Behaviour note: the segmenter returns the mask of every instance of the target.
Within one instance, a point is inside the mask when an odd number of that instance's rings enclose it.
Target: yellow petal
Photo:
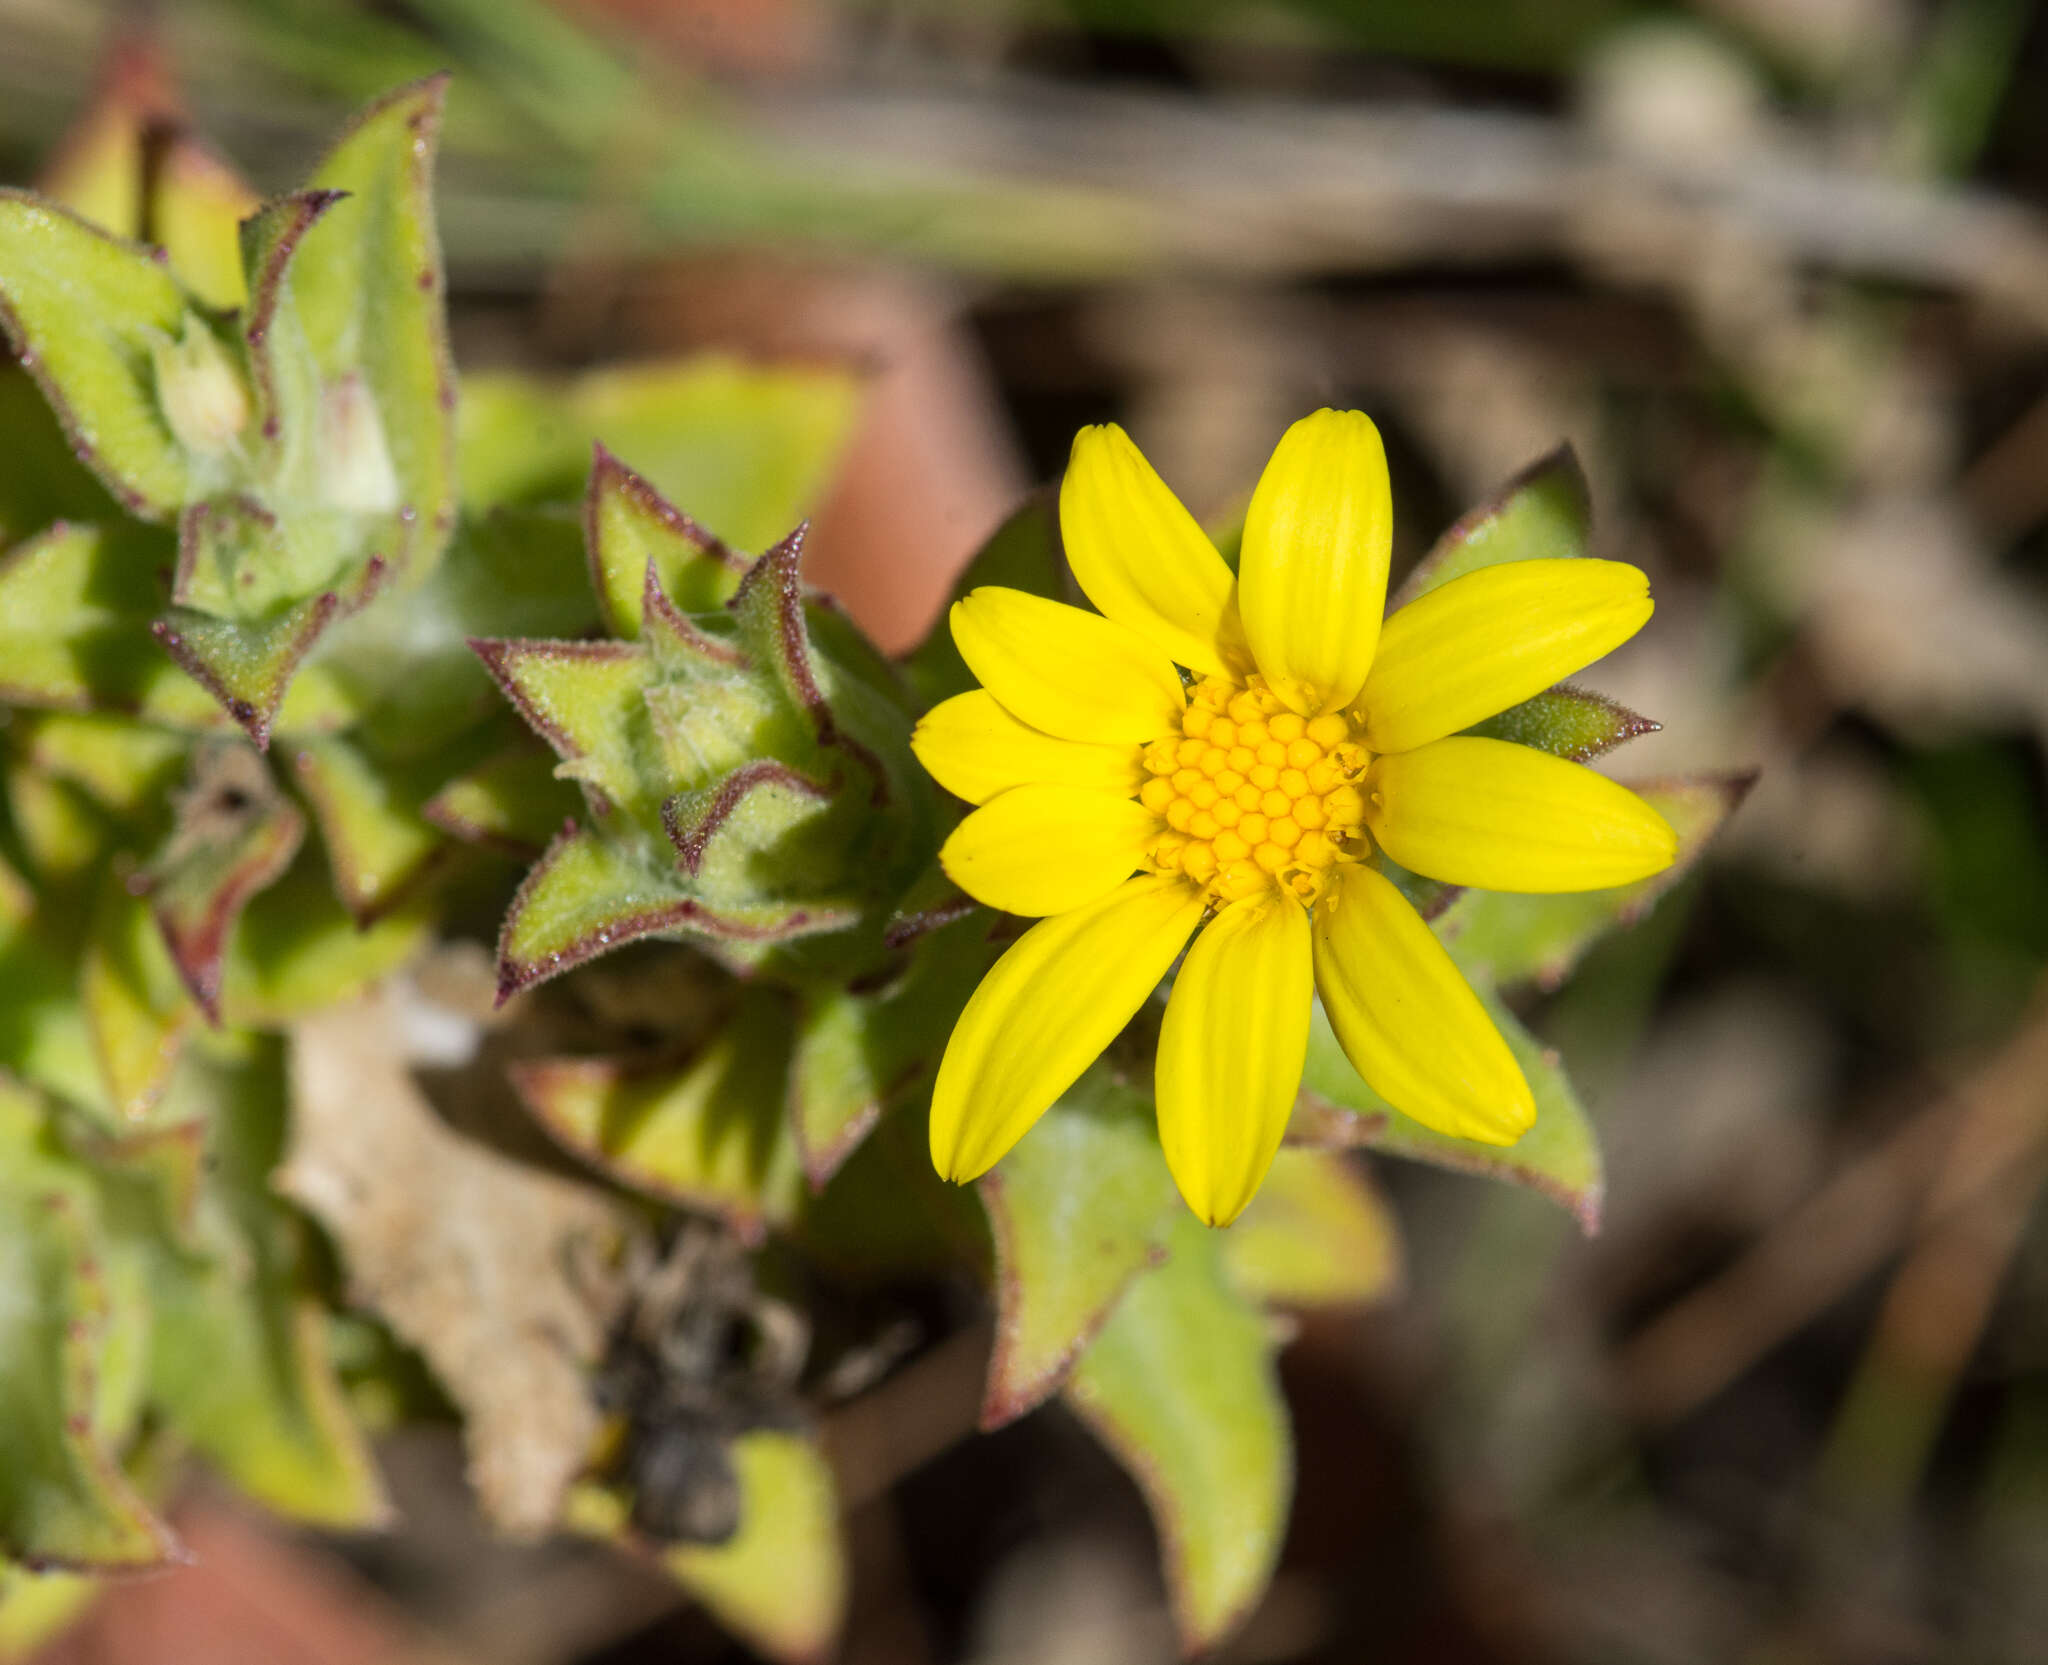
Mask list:
[[[1003,793],[964,818],[940,848],[941,865],[952,880],[976,899],[1007,912],[1035,916],[1052,915],[1085,905],[1108,893],[1140,867],[1147,843],[1164,829],[1158,817],[1136,801],[1094,788],[1028,784]]]
[[[1653,613],[1646,575],[1625,563],[1575,557],[1508,562],[1478,570],[1436,588],[1387,618],[1359,703],[1365,722],[1364,743],[1375,752],[1403,752],[1456,732],[1542,691],[1631,638]]]
[[[1106,745],[1060,739],[1013,718],[987,690],[977,689],[946,700],[925,714],[913,732],[910,745],[921,763],[945,790],[971,803],[980,804],[1013,787],[1028,784],[1090,786],[1125,797],[1134,796],[1145,780],[1139,748],[1129,743]]]
[[[1292,425],[1267,464],[1248,507],[1241,550],[1239,604],[1252,653],[1274,690],[1295,709],[1309,715],[1348,704],[1364,682],[1378,641],[1385,598],[1391,534],[1391,496],[1383,447],[1376,428],[1363,413],[1323,410]]]
[[[1455,737],[1375,759],[1367,777],[1367,826],[1386,854],[1411,871],[1450,883],[1494,890],[1547,893],[1607,888],[1641,879],[1668,867],[1677,855],[1677,837],[1667,822],[1632,792],[1583,766],[1527,747],[1492,739]]]
[[[1312,930],[1316,987],[1337,1038],[1360,1075],[1387,1101],[1405,1114],[1443,1133],[1492,1144],[1511,1144],[1535,1122],[1535,1104],[1519,1066],[1482,1005],[1430,928],[1388,879],[1370,867],[1346,862],[1336,870],[1332,889],[1316,912]]]
[[[1076,436],[1060,493],[1060,529],[1067,559],[1084,593],[1104,615],[1135,630],[1178,663],[1205,674],[1226,672],[1226,639],[1241,640],[1232,591],[1236,580],[1211,541],[1119,426],[1084,427]]]
[[[1210,1226],[1228,1225],[1250,1202],[1271,1164],[1297,1095],[1308,1041],[1312,984],[1308,915],[1293,897],[1271,892],[1227,906],[1199,935],[1177,976],[1161,1032],[1157,1060],[1157,1106],[1160,1140],[1176,1183],[1191,1209]]]
[[[973,1179],[994,1165],[1130,1020],[1162,978],[1202,916],[1203,895],[1183,878],[1158,876],[1133,879],[1094,905],[1041,921],[1010,948],[977,987],[952,1033],[933,1088],[929,1137],[934,1164],[940,1175],[959,1182]]]
[[[1090,612],[1013,589],[983,586],[970,592],[951,609],[950,624],[956,646],[977,678],[1012,715],[1029,725],[1064,739],[1100,742],[1147,742],[1174,730],[1186,703],[1180,678],[1164,653],[1126,626]]]

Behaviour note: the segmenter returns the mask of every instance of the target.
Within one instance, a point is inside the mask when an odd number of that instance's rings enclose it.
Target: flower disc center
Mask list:
[[[1330,713],[1308,720],[1292,712],[1256,673],[1242,683],[1212,674],[1196,684],[1177,733],[1151,742],[1142,755],[1148,777],[1137,796],[1166,823],[1148,852],[1155,871],[1183,873],[1220,904],[1242,899],[1271,884],[1312,903],[1318,897],[1334,862],[1362,858],[1370,849],[1362,824],[1366,800],[1357,784],[1371,759],[1346,717]]]

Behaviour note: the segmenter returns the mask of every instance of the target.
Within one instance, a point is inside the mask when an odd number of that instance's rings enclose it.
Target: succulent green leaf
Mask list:
[[[461,842],[488,845],[527,859],[535,858],[584,805],[576,788],[555,775],[555,758],[532,742],[517,742],[449,780],[421,806],[421,818]]]
[[[1633,789],[1672,824],[1679,837],[1679,854],[1672,867],[1648,879],[1613,889],[1545,896],[1467,891],[1452,900],[1434,923],[1467,975],[1501,986],[1530,981],[1547,990],[1558,987],[1594,943],[1611,930],[1634,925],[1696,865],[1709,843],[1739,806],[1756,778],[1753,772],[1677,778],[1636,784]]]
[[[156,346],[182,336],[190,302],[159,252],[109,235],[66,210],[26,192],[0,189],[0,325],[53,406],[78,457],[94,470],[123,506],[144,519],[163,519],[203,492],[217,472],[211,461],[189,454],[173,432],[157,385]]]
[[[220,1011],[223,1022],[232,1027],[281,1027],[356,996],[412,959],[422,949],[435,923],[434,910],[423,898],[404,902],[363,929],[343,908],[323,864],[308,851],[275,883],[256,896],[244,910],[231,937],[221,976]]]
[[[106,1121],[113,1121],[113,1107],[107,1102],[97,1054],[78,991],[78,968],[72,944],[49,943],[40,929],[17,929],[0,935],[0,1068],[78,1105]]]
[[[432,203],[432,172],[448,78],[440,74],[399,89],[365,109],[316,170],[310,183],[315,190],[345,193],[292,262],[290,277],[300,321],[326,392],[330,442],[375,434],[396,481],[398,518],[413,537],[404,559],[422,566],[438,558],[453,527],[456,500],[455,385],[446,336],[444,274]]]
[[[361,926],[369,924],[403,900],[447,849],[446,836],[425,819],[418,806],[423,795],[404,778],[412,772],[377,767],[351,741],[334,737],[303,740],[292,749],[292,768],[317,820],[342,903]]]
[[[709,901],[590,830],[575,827],[560,835],[526,877],[505,920],[498,947],[500,1000],[626,942],[653,935],[695,940],[736,967],[748,965],[774,945],[819,932],[841,930],[858,921],[857,908],[814,900],[723,903]]]
[[[644,597],[655,584],[682,614],[707,613],[725,605],[749,563],[668,501],[644,478],[625,465],[600,443],[595,448],[584,508],[584,526],[592,579],[608,630],[619,639],[639,638]]]
[[[173,552],[162,531],[130,524],[107,527],[59,523],[0,556],[0,697],[24,705],[77,709],[99,708],[141,713],[182,728],[218,726],[226,720],[219,707],[166,657],[151,636],[151,622],[162,607],[153,572],[170,564]]]
[[[1532,559],[1583,556],[1590,550],[1591,492],[1573,449],[1566,443],[1536,461],[1452,525],[1411,572],[1391,604],[1399,607],[1458,577],[1494,564]]]
[[[994,954],[983,920],[970,918],[918,939],[898,970],[877,986],[873,981],[820,983],[803,989],[790,1088],[793,1123],[806,1174],[814,1189],[822,1188],[889,1107],[905,1100],[929,1077],[965,1001]]]
[[[77,786],[37,770],[18,757],[7,761],[7,789],[9,820],[31,880],[44,890],[59,891],[99,863],[107,852],[115,830],[107,816]]]
[[[472,649],[532,729],[551,745],[566,766],[560,772],[584,785],[598,814],[618,807],[644,821],[658,817],[661,799],[649,755],[655,749],[644,691],[649,674],[647,649],[638,644],[614,641],[477,640]]]
[[[53,412],[28,373],[12,362],[0,362],[0,453],[10,460],[0,475],[0,551],[60,521],[116,521],[121,509],[104,487],[76,458]]]
[[[638,1191],[722,1216],[744,1238],[757,1242],[768,1227],[789,1225],[802,1195],[802,1173],[786,1111],[791,1023],[788,1001],[777,990],[747,990],[728,1022],[701,1052],[680,1068],[636,1069],[609,1058],[570,1058],[517,1063],[510,1072],[521,1099],[562,1146]]]
[[[929,1156],[926,1107],[921,1096],[915,1095],[883,1116],[818,1193],[808,1195],[796,1231],[808,1253],[840,1276],[874,1284],[952,1274],[964,1267],[981,1274],[994,1265],[987,1215],[977,1192],[938,1179]]]
[[[1589,1236],[1598,1230],[1604,1192],[1604,1169],[1595,1131],[1555,1052],[1545,1048],[1483,983],[1476,990],[1524,1073],[1537,1105],[1536,1123],[1513,1145],[1504,1147],[1456,1138],[1430,1129],[1393,1109],[1358,1075],[1338,1043],[1319,1002],[1314,1008],[1302,1090],[1288,1133],[1288,1143],[1322,1148],[1365,1147],[1456,1171],[1524,1185],[1568,1208]]]
[[[362,1435],[350,1417],[327,1351],[326,1310],[311,1298],[304,1278],[301,1224],[270,1192],[270,1177],[282,1156],[286,1100],[281,1042],[262,1042],[251,1061],[235,1069],[208,1068],[198,1094],[212,1107],[207,1184],[199,1200],[191,1250],[145,1230],[138,1234],[138,1250],[146,1257],[154,1321],[149,1362],[150,1397],[160,1417],[250,1495],[285,1514],[325,1526],[358,1528],[380,1524],[387,1513],[380,1482]]]
[[[1074,1368],[1064,1396],[1117,1457],[1142,1490],[1162,1539],[1171,1607],[1183,1646],[1190,1654],[1215,1646],[1243,1620],[1266,1589],[1285,1531],[1291,1484],[1290,1436],[1263,1318],[1229,1283],[1220,1237],[1184,1211],[1174,1213],[1166,1265],[1140,1276]]]
[[[148,904],[111,870],[101,884],[80,969],[80,994],[106,1093],[118,1118],[135,1122],[147,1116],[166,1088],[198,1013],[180,980]]]
[[[585,1483],[570,1495],[566,1517],[575,1530],[656,1553],[661,1565],[725,1626],[761,1655],[782,1665],[820,1665],[831,1657],[845,1617],[849,1578],[839,1522],[839,1505],[831,1468],[811,1438],[795,1432],[762,1428],[739,1434],[730,1449],[742,1503],[738,1531],[723,1544],[650,1546],[635,1539],[626,1498],[615,1490]]]
[[[24,755],[43,773],[78,785],[103,809],[125,821],[153,811],[186,763],[189,738],[159,727],[113,715],[55,712],[42,715],[18,714],[13,725]]]
[[[1029,1411],[1055,1392],[1141,1272],[1162,1260],[1177,1197],[1156,1137],[1151,1101],[1098,1065],[1052,1107],[978,1187],[990,1223],[995,1249],[998,1326],[981,1413],[981,1426],[993,1429]]]
[[[991,585],[1018,589],[1055,600],[1071,599],[1057,526],[1056,500],[1050,492],[1039,492],[1030,497],[993,532],[954,584],[951,599],[956,600],[973,588]],[[948,608],[941,610],[925,640],[906,660],[905,675],[927,707],[979,685],[952,641]]]
[[[174,607],[152,627],[164,648],[192,678],[205,687],[260,748],[266,747],[290,683],[301,660],[332,621],[339,608],[339,595],[331,590],[309,598],[268,619],[254,622],[217,617],[185,607]]]
[[[1260,1303],[1302,1307],[1361,1304],[1387,1298],[1399,1290],[1402,1274],[1401,1239],[1391,1210],[1358,1163],[1338,1151],[1294,1148],[1280,1150],[1256,1198],[1224,1236],[1224,1260],[1235,1288]]]
[[[19,1087],[0,1079],[0,1552],[36,1566],[108,1570],[157,1566],[176,1555],[176,1542],[125,1477],[117,1454],[133,1423],[133,1375],[148,1318],[110,1265],[95,1198],[85,1173],[50,1146],[35,1099]]]
[[[1560,684],[1474,726],[1468,733],[1524,745],[1584,763],[1631,739],[1659,731],[1661,725],[1600,694],[1568,684]]]
[[[49,1571],[40,1573],[0,1561],[0,1660],[9,1663],[31,1659],[84,1615],[103,1588],[102,1581],[89,1575]]]
[[[836,804],[832,787],[809,778],[772,757],[748,763],[708,788],[676,795],[663,805],[664,826],[683,872],[710,895],[744,895],[761,880],[804,884],[806,878],[837,872],[840,841],[832,837],[830,813]]]
[[[283,874],[297,850],[304,830],[303,818],[278,789],[256,753],[240,741],[213,740],[196,749],[188,783],[175,800],[175,826],[146,871],[146,894],[179,974],[209,1020],[218,1024],[222,966],[230,933],[247,902]]]
[[[675,1545],[662,1551],[662,1565],[723,1624],[768,1658],[791,1665],[829,1660],[845,1618],[848,1578],[837,1496],[830,1468],[812,1440],[794,1433],[757,1429],[733,1441],[732,1456],[741,1494],[741,1525],[734,1537],[722,1545]]]
[[[760,551],[816,507],[850,435],[860,401],[862,377],[848,366],[756,366],[725,356],[704,356],[601,371],[566,380],[499,372],[464,377],[460,439],[463,504],[472,512],[500,504],[575,500],[582,495],[594,443],[601,440],[670,502],[687,506],[694,520],[739,550]]]

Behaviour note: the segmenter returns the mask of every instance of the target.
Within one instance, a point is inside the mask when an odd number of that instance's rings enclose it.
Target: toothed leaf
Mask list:
[[[995,1428],[1027,1412],[1057,1390],[1142,1271],[1161,1260],[1178,1201],[1154,1131],[1151,1101],[1098,1066],[1054,1105],[978,1187],[994,1239],[998,1325],[981,1412],[982,1427]]]
[[[422,795],[406,778],[412,772],[377,767],[345,738],[309,739],[294,746],[291,760],[293,771],[315,814],[343,904],[359,924],[369,924],[403,898],[447,847],[445,836],[425,819],[418,808]]]
[[[1579,762],[1587,762],[1629,740],[1657,731],[1661,725],[1602,695],[1562,683],[1472,727],[1468,734],[1525,745]]]
[[[1701,776],[1638,784],[1633,789],[1670,823],[1679,836],[1679,854],[1671,867],[1651,878],[1613,889],[1555,895],[1528,895],[1467,891],[1449,903],[1434,923],[1467,975],[1501,986],[1532,980],[1545,989],[1558,987],[1593,944],[1613,929],[1634,925],[1690,871],[1754,782],[1754,774]]]
[[[421,818],[462,842],[487,844],[530,857],[537,856],[584,804],[575,787],[555,776],[555,757],[529,742],[502,751],[446,783],[421,808]]]
[[[1436,1132],[1394,1110],[1358,1075],[1339,1045],[1319,1002],[1314,1006],[1302,1090],[1288,1132],[1288,1143],[1326,1148],[1362,1146],[1449,1169],[1527,1186],[1570,1210],[1588,1236],[1598,1230],[1604,1190],[1603,1164],[1596,1135],[1556,1053],[1544,1048],[1484,984],[1477,986],[1482,1001],[1520,1066],[1537,1104],[1536,1121],[1513,1146],[1489,1145]]]
[[[1391,605],[1402,606],[1454,579],[1487,566],[1530,559],[1582,556],[1590,552],[1591,493],[1575,453],[1567,444],[1542,457],[1502,486],[1493,496],[1461,517],[1442,535],[1405,581]]]
[[[1288,1427],[1263,1319],[1229,1284],[1220,1237],[1184,1211],[1175,1212],[1166,1265],[1140,1276],[1075,1367],[1065,1398],[1102,1439],[1143,1491],[1162,1541],[1170,1604],[1184,1650],[1194,1654],[1217,1644],[1243,1620],[1267,1587],[1285,1529],[1293,1468]]]
[[[325,867],[309,851],[247,906],[232,934],[221,976],[220,1012],[223,1023],[235,1028],[284,1026],[358,995],[416,956],[429,938],[437,917],[426,899],[407,900],[363,928],[342,908]]]
[[[175,608],[154,626],[156,637],[175,660],[212,694],[259,746],[266,746],[298,663],[329,624],[337,608],[337,597],[330,592],[310,598],[270,620],[254,623],[215,617],[186,608]]]
[[[595,451],[583,513],[592,580],[609,631],[622,639],[639,638],[645,593],[655,583],[681,614],[706,613],[723,606],[738,584],[747,562],[660,495],[647,480],[626,466],[600,444]]]

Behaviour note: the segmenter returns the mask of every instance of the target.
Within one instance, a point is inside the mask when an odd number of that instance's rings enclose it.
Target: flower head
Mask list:
[[[1560,557],[1484,567],[1440,585],[1383,621],[1391,525],[1389,481],[1378,432],[1364,414],[1323,410],[1294,424],[1252,495],[1236,575],[1120,428],[1088,428],[1077,435],[1059,506],[1070,566],[1097,613],[1000,587],[973,590],[951,612],[953,639],[982,686],[930,711],[912,745],[939,784],[975,805],[940,852],[952,880],[989,906],[1041,919],[998,960],[957,1023],[934,1085],[930,1147],[940,1173],[964,1181],[989,1169],[1122,1029],[1185,950],[1160,1032],[1156,1086],[1161,1143],[1184,1198],[1205,1221],[1226,1224],[1251,1200],[1279,1145],[1304,1067],[1313,990],[1358,1072],[1390,1103],[1421,1122],[1463,1138],[1510,1144],[1534,1122],[1534,1101],[1512,1054],[1437,938],[1380,868],[1381,857],[1451,884],[1531,893],[1606,888],[1657,873],[1675,859],[1676,835],[1640,798],[1578,763],[1460,731],[1548,687],[1634,635],[1652,612],[1645,575],[1624,563]]]

